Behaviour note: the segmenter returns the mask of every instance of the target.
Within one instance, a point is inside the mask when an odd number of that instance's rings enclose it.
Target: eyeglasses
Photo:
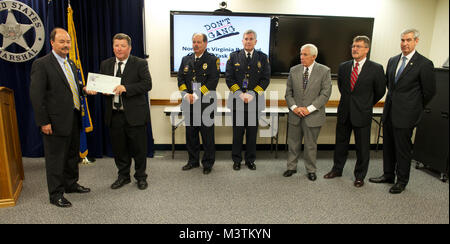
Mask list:
[[[363,48],[367,48],[369,47],[358,45],[351,45],[350,48],[354,48],[359,49]]]

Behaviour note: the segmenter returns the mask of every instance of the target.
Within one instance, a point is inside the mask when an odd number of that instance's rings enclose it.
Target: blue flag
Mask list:
[[[82,68],[77,41],[76,33],[73,18],[73,11],[69,3],[68,10],[68,17],[67,15],[68,23],[68,32],[71,38],[72,47],[69,54],[70,59],[74,62],[77,68],[78,81],[84,86],[85,84],[85,80]],[[81,103],[82,121],[82,127],[80,133],[80,157],[85,159],[88,153],[86,133],[91,132],[93,129],[92,123],[89,110],[88,104],[85,96],[80,96]]]

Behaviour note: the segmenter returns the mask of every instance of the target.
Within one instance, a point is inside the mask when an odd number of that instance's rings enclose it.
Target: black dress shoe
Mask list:
[[[124,186],[125,185],[130,183],[132,181],[129,179],[120,179],[122,178],[118,179],[111,185],[112,190],[113,189],[118,189]]]
[[[363,186],[364,184],[364,180],[355,180],[354,182],[354,186],[358,188]]]
[[[50,200],[50,203],[58,207],[65,208],[71,207],[72,205],[68,200],[63,197],[53,200]]]
[[[284,177],[289,177],[298,172],[295,170],[286,170],[283,174]]]
[[[256,164],[255,166],[254,162],[249,162],[251,163],[245,163],[247,167],[251,170],[256,170]]]
[[[369,178],[369,182],[376,183],[385,183],[394,184],[394,180],[393,178],[389,178],[384,175],[383,175],[379,177],[377,177]]]
[[[212,169],[209,167],[205,167],[207,168],[203,168],[203,174],[207,175],[208,174],[210,173]]]
[[[241,164],[240,163],[236,163],[236,161],[233,165],[233,169],[237,171],[240,170],[241,166]]]
[[[405,190],[406,185],[400,183],[396,183],[393,187],[390,188],[389,192],[392,194],[399,194]]]
[[[138,189],[143,190],[145,190],[148,186],[148,184],[146,180],[138,180],[137,184],[138,188]]]
[[[182,167],[183,172],[184,171],[189,170],[194,168],[198,168],[199,166],[200,165],[195,165],[188,163],[186,165]]]
[[[308,173],[308,179],[312,181],[315,181],[317,178],[316,174],[314,173]]]
[[[66,190],[65,193],[81,193],[81,194],[85,193],[89,193],[91,191],[90,189],[77,184],[77,186],[76,187],[69,190]]]
[[[331,171],[325,175],[324,176],[325,179],[331,179],[337,177],[341,177],[342,175],[343,174],[335,171]]]

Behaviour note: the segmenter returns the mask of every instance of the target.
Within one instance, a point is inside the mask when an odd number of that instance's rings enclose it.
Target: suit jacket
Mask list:
[[[383,112],[383,122],[385,122],[389,113],[392,117],[391,118],[394,127],[399,128],[412,128],[418,124],[420,120],[425,107],[435,94],[436,85],[433,62],[423,56],[416,51],[406,66],[395,84],[395,75],[398,64],[401,58],[402,54],[393,57],[389,59],[386,72],[387,84],[388,91]]]
[[[51,124],[52,126],[53,135],[58,136],[69,136],[72,130],[72,123],[75,109],[74,105],[72,92],[64,72],[53,53],[52,51],[46,55],[38,59],[33,62],[31,72],[30,97],[35,117],[36,125],[41,126]],[[76,68],[74,62],[69,59],[68,60],[76,80],[77,81]],[[78,81],[77,83],[79,94],[82,95],[82,87]]]
[[[386,83],[383,66],[367,59],[366,60],[358,77],[353,91],[352,92],[350,83],[354,60],[351,60],[340,64],[338,74],[338,86],[341,96],[338,108],[338,122],[343,123],[350,119],[352,125],[356,127],[365,127],[371,124],[373,110],[373,106],[382,98],[386,91],[385,83]]]
[[[308,127],[317,127],[322,126],[325,122],[326,117],[325,110],[325,106],[330,97],[332,88],[330,68],[319,63],[315,63],[305,90],[303,87],[303,80],[304,66],[301,64],[295,66],[291,68],[288,77],[285,98],[289,108],[294,105],[300,107],[313,105],[317,110],[313,112],[304,118]],[[290,109],[288,122],[291,124],[298,125],[302,118],[296,115]]]
[[[125,86],[126,90],[121,96],[124,109],[125,116],[129,125],[136,126],[144,125],[150,121],[149,101],[146,95],[151,90],[152,86],[151,78],[147,62],[146,60],[130,55],[122,73],[121,85]],[[111,126],[112,107],[114,95],[104,95],[105,117],[105,122],[107,126]],[[116,58],[112,57],[102,62],[100,66],[100,73],[102,74],[114,76],[114,69]]]
[[[239,96],[242,92],[247,92],[256,97],[244,109],[248,109],[254,108],[261,112],[265,107],[265,101],[264,92],[267,88],[270,82],[270,77],[271,71],[269,61],[267,55],[260,51],[254,50],[250,63],[247,63],[247,59],[244,48],[243,50],[232,52],[226,66],[226,74],[225,72],[226,83],[231,92],[229,95],[227,102],[227,107],[231,109],[236,109],[236,104],[235,100],[243,105],[243,103]],[[244,88],[243,80],[247,78],[248,80],[247,88]]]

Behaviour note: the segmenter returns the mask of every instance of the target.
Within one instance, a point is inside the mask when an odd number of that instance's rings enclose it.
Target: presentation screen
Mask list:
[[[225,73],[226,63],[231,52],[239,50],[243,48],[242,39],[245,31],[251,29],[257,33],[257,42],[255,49],[263,52],[269,56],[270,35],[271,27],[271,19],[269,16],[255,15],[248,15],[240,13],[235,13],[226,15],[213,13],[199,12],[181,12],[171,11],[171,73],[174,74],[178,72],[183,56],[193,53],[192,42],[192,37],[193,33],[203,33],[207,35],[208,39],[207,51],[220,58],[220,71]]]

